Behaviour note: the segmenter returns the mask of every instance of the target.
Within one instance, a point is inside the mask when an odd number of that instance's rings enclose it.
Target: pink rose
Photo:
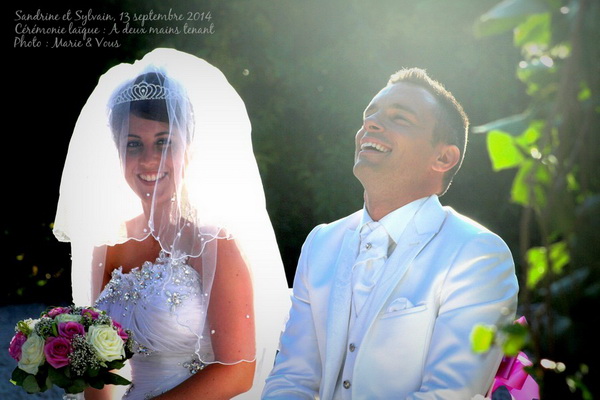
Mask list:
[[[21,360],[22,347],[26,340],[27,340],[27,336],[23,332],[19,331],[13,337],[10,343],[9,348],[9,355],[17,361]]]
[[[62,307],[56,307],[48,311],[47,315],[51,318],[55,318],[57,315],[69,313],[70,312],[70,308]]]
[[[71,345],[70,340],[62,337],[49,337],[46,341],[44,348],[44,353],[47,361],[52,367],[56,368],[60,368],[68,365],[69,361],[68,357],[71,352]]]
[[[81,311],[81,315],[84,316],[90,317],[92,320],[96,320],[100,314],[96,311],[92,309],[88,308],[86,308]]]
[[[117,328],[117,332],[118,334],[124,342],[127,341],[129,336],[128,335],[126,331],[122,328],[121,324],[115,321],[113,321],[113,325]]]
[[[85,329],[83,325],[79,323],[70,321],[68,322],[63,322],[58,324],[58,332],[60,336],[68,339],[72,339],[76,335],[80,335],[85,336]]]

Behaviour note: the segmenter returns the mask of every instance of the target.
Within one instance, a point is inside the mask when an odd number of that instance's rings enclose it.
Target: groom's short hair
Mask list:
[[[446,192],[458,170],[460,169],[465,154],[468,137],[469,120],[463,108],[453,95],[439,82],[431,78],[424,69],[418,68],[406,68],[398,71],[389,78],[388,85],[392,85],[400,82],[410,83],[423,88],[433,95],[437,102],[436,123],[433,134],[434,145],[441,142],[448,144],[456,145],[460,151],[460,158],[456,165],[444,175],[443,188],[442,195]]]

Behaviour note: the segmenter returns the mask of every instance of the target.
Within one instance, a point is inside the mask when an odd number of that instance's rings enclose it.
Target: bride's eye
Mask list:
[[[172,141],[170,139],[166,138],[162,138],[162,139],[157,140],[156,144],[159,146],[168,146],[172,144]]]
[[[137,140],[131,140],[129,141],[128,141],[126,146],[126,150],[128,154],[135,154],[139,152],[143,149],[143,144],[141,141]]]
[[[132,148],[139,147],[142,145],[140,141],[128,141],[127,146],[128,148]]]

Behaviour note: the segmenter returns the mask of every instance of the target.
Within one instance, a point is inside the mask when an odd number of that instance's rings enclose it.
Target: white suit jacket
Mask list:
[[[518,288],[512,257],[506,244],[497,236],[480,225],[441,205],[436,195],[432,196],[424,204],[409,223],[394,251],[387,260],[383,274],[349,332],[349,317],[351,309],[351,271],[358,251],[359,236],[356,228],[360,220],[360,211],[333,223],[315,227],[304,243],[295,277],[290,315],[280,341],[280,351],[263,392],[263,399],[332,399],[339,382],[345,383],[340,391],[344,399],[426,399],[467,400],[478,394],[486,395],[502,357],[499,348],[484,354],[476,354],[471,351],[470,332],[478,323],[499,325],[512,322],[515,316]]]

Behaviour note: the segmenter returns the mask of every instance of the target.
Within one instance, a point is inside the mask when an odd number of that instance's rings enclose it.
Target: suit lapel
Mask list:
[[[436,196],[432,196],[421,208],[407,226],[400,238],[396,248],[386,263],[383,273],[366,303],[363,312],[357,317],[357,327],[362,327],[366,333],[378,315],[385,303],[409,268],[413,260],[426,246],[433,237],[438,233],[445,218],[445,213]]]
[[[343,360],[348,333],[349,318],[351,310],[352,289],[351,285],[352,267],[357,255],[360,238],[357,230],[346,230],[336,265],[336,270],[330,295],[327,321],[326,340],[326,351],[324,365],[321,397],[326,400],[333,396],[339,373]]]

